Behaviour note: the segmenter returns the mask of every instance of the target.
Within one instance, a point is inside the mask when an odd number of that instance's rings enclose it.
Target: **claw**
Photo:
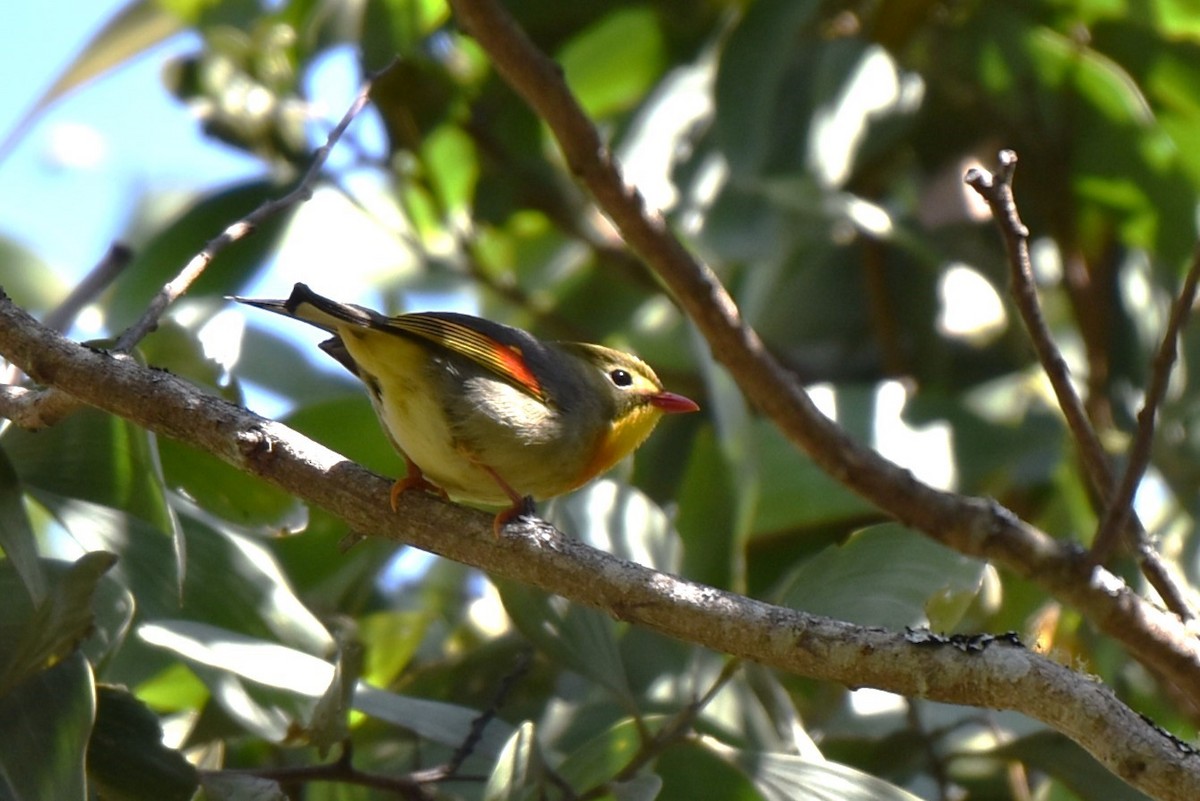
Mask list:
[[[398,504],[400,496],[404,493],[413,489],[429,492],[438,496],[445,500],[449,500],[447,492],[442,488],[429,481],[418,466],[410,460],[406,459],[407,465],[407,471],[405,477],[396,480],[392,487],[389,495],[392,512],[398,511]]]

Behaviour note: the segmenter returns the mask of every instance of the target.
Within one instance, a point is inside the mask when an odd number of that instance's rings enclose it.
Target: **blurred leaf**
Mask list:
[[[325,652],[333,643],[323,624],[296,598],[267,548],[257,541],[226,530],[212,528],[185,514],[181,526],[187,545],[190,566],[184,586],[182,602],[171,576],[163,571],[164,561],[171,559],[171,544],[154,535],[142,521],[109,508],[39,492],[36,496],[85,549],[110,549],[122,558],[113,573],[137,598],[139,621],[177,616],[181,613],[239,631],[279,640],[315,652]],[[122,648],[107,678],[137,685],[164,667],[147,648]]]
[[[160,620],[139,628],[139,635],[148,642],[171,651],[194,663],[239,676],[255,684],[242,686],[253,692],[268,688],[306,700],[308,707],[323,695],[334,677],[334,666],[321,658],[274,643],[260,640],[204,624],[178,620]],[[401,696],[358,682],[352,706],[359,711],[409,730],[420,736],[454,747],[463,743],[478,712],[440,702]],[[484,731],[476,752],[498,754],[502,743],[509,733],[502,723],[494,722]],[[270,710],[269,730],[277,731],[281,715],[293,714],[279,706]],[[238,702],[246,704],[250,699],[239,690]]]
[[[603,784],[615,776],[632,761],[642,746],[642,732],[636,720],[624,718],[617,724],[594,736],[587,742],[573,750],[557,768],[558,773],[575,788],[581,789]],[[656,724],[661,725],[664,719],[658,718]]]
[[[170,10],[166,4],[149,0],[133,0],[113,16],[100,31],[95,34],[53,84],[18,123],[0,145],[0,153],[7,153],[26,132],[40,114],[62,96],[125,63],[182,30],[185,22]]]
[[[479,715],[478,711],[450,703],[411,697],[385,691],[360,683],[356,692],[354,708],[368,715],[411,731],[419,736],[447,746],[458,747],[463,743]],[[494,758],[500,754],[505,742],[513,733],[513,729],[501,720],[493,719],[483,731],[473,753]]]
[[[814,801],[919,801],[918,797],[874,776],[837,763],[806,759],[788,754],[752,752],[718,747],[710,741],[710,747],[744,771],[759,789],[766,801],[791,801],[798,798]]]
[[[212,240],[228,227],[266,202],[284,196],[291,187],[272,181],[257,180],[236,185],[197,199],[171,221],[155,226],[148,240],[135,247],[135,259],[123,273],[122,278],[106,296],[106,321],[111,330],[119,330],[131,324],[141,315],[151,298]],[[248,235],[223,249],[188,290],[192,297],[235,294],[261,270],[289,221],[293,208],[272,215]]]
[[[93,687],[91,673],[87,660],[78,652],[54,665],[25,679],[22,683],[6,692],[0,692],[0,740],[4,745],[0,750],[0,774],[16,799],[53,799],[57,801],[86,801],[85,754],[94,713]]]
[[[590,483],[580,490],[552,500],[543,509],[544,518],[561,530],[615,556],[665,572],[678,573],[681,556],[681,544],[666,513],[647,496],[635,488],[609,479],[600,479]]]
[[[845,523],[860,520],[865,516],[877,514],[877,509],[826,474],[792,443],[782,436],[774,425],[764,420],[755,420],[752,430],[752,442],[757,454],[760,489],[754,510],[753,529],[755,537],[791,529],[821,526],[837,522]]]
[[[989,752],[989,756],[1004,760],[1017,760],[1056,778],[1080,798],[1102,798],[1108,801],[1145,801],[1148,797],[1134,789],[1105,768],[1080,746],[1060,733],[1049,731],[1041,731],[1021,738]]]
[[[68,294],[70,287],[54,269],[36,254],[20,243],[6,236],[0,236],[0,289],[23,308],[34,314],[47,311]],[[0,145],[0,159],[4,149]]]
[[[663,789],[660,797],[664,799],[681,799],[718,798],[724,801],[762,801],[767,797],[758,791],[742,772],[698,742],[686,742],[664,752],[656,762],[656,772],[663,780]]]
[[[807,83],[793,80],[805,49],[796,46],[821,5],[811,0],[764,0],[751,6],[730,35],[722,54],[716,81],[716,132],[731,171],[737,175],[754,175],[768,162],[779,140],[787,138],[793,118],[804,124],[810,116],[805,93]]]
[[[107,552],[95,551],[86,554],[59,575],[54,576],[45,599],[30,613],[6,657],[0,664],[0,696],[39,672],[60,662],[77,649],[92,630],[94,622],[92,603],[97,584],[116,561],[116,555]]]
[[[403,459],[392,446],[381,426],[364,391],[363,393],[305,406],[283,417],[281,422],[333,450],[374,471],[387,476],[403,475],[404,465]]]
[[[889,523],[870,527],[856,533],[844,545],[831,547],[797,567],[781,592],[781,603],[789,607],[854,623],[900,629],[906,626],[937,625],[939,632],[952,629],[980,588],[984,569],[983,563],[957,553],[898,524]],[[931,621],[928,617],[934,601],[942,619]]]
[[[97,689],[96,719],[88,746],[88,776],[104,799],[158,799],[162,801],[188,801],[199,784],[197,771],[179,752],[162,745],[163,732],[157,717],[140,701],[123,688],[101,685]]]
[[[53,427],[36,433],[15,429],[5,434],[5,449],[23,484],[66,497],[73,497],[129,512],[158,530],[160,536],[173,533],[175,525],[162,485],[153,435],[125,420],[94,409],[83,408]]]
[[[608,689],[624,708],[634,709],[634,702],[627,681],[616,639],[616,623],[606,615],[594,609],[571,603],[560,597],[511,581],[493,578],[507,612],[518,629],[538,648],[570,669]]]
[[[518,801],[531,797],[542,784],[544,762],[539,751],[533,722],[524,722],[511,736],[500,755],[484,790],[483,801]]]
[[[331,680],[323,695],[318,699],[308,725],[310,742],[317,748],[320,756],[324,758],[332,746],[348,738],[350,734],[348,718],[356,686],[363,668],[363,647],[361,643],[339,635],[339,649],[334,664],[334,672]]]
[[[248,775],[217,771],[209,771],[201,775],[201,792],[196,801],[289,801],[289,797],[275,781]]]
[[[41,604],[46,592],[46,578],[38,558],[37,541],[25,510],[17,475],[2,446],[0,446],[0,548],[17,574],[34,604]]]
[[[177,441],[164,438],[158,442],[165,481],[169,487],[182,493],[206,511],[231,523],[266,534],[288,534],[303,531],[308,523],[308,509],[302,502],[259,477],[245,473],[213,455]]]
[[[339,366],[336,371],[319,369],[315,362],[334,364],[324,353],[317,350],[316,345],[304,346],[263,325],[260,320],[248,315],[239,357],[235,370],[240,380],[255,384],[296,404],[304,406],[342,399],[361,392],[361,384]]]
[[[425,611],[397,611],[385,610],[367,615],[358,620],[358,632],[366,649],[363,677],[365,681],[382,686],[389,686],[410,663],[430,626],[432,615]]]
[[[665,56],[658,15],[648,7],[630,7],[615,11],[572,38],[559,52],[557,58],[568,84],[585,111],[591,117],[604,117],[631,107],[641,100],[660,76],[664,66]]]

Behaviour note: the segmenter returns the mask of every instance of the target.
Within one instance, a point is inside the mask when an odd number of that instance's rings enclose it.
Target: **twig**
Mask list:
[[[371,88],[378,75],[374,75],[365,82],[352,104],[328,136],[325,143],[314,152],[312,161],[296,186],[283,196],[266,202],[225,229],[188,262],[176,277],[169,282],[156,294],[141,317],[121,334],[117,341],[116,350],[126,352],[157,326],[158,320],[167,307],[187,291],[217,255],[228,246],[252,233],[266,220],[288,208],[311,199],[315,184],[334,146],[351,123],[369,102]]]
[[[102,258],[74,289],[59,304],[44,317],[44,324],[57,331],[66,332],[80,311],[107,287],[129,264],[133,254],[131,249],[123,243],[114,243]],[[13,384],[18,382],[19,370],[10,365],[0,372],[0,384]]]
[[[44,318],[44,324],[59,331],[64,332],[68,329],[80,311],[106,289],[132,261],[133,251],[128,245],[115,241],[100,261],[67,296],[61,303]]]
[[[491,704],[472,721],[467,735],[446,763],[432,768],[414,772],[410,776],[413,780],[423,783],[443,782],[456,777],[463,764],[477,746],[487,725],[492,721],[509,696],[516,684],[528,671],[532,661],[530,650],[520,652],[516,663],[501,681]]]
[[[367,80],[341,120],[329,134],[324,144],[314,152],[312,162],[295,187],[283,196],[264,203],[213,238],[153,297],[140,318],[119,336],[113,350],[117,353],[127,353],[143,338],[156,327],[161,316],[170,305],[187,291],[219,253],[233,243],[251,234],[270,217],[311,198],[314,186],[333,147],[369,100],[371,87],[377,78],[377,74]],[[37,392],[8,392],[8,400],[23,408],[13,408],[11,419],[24,427],[34,429],[53,425],[78,408],[78,403],[51,389]],[[114,257],[112,250],[102,265]]]
[[[613,782],[631,781],[648,764],[671,745],[690,734],[700,714],[716,695],[741,668],[743,659],[731,659],[725,663],[717,677],[701,697],[696,698],[663,724],[649,741],[643,743],[636,754],[608,782],[589,789],[579,796],[580,801],[586,801],[611,795]]]
[[[1012,181],[1017,161],[1015,152],[1003,149],[998,155],[999,169],[995,175],[981,168],[971,168],[964,179],[988,203],[1003,237],[1009,257],[1011,292],[1037,356],[1051,384],[1057,400],[1076,443],[1093,489],[1105,503],[1111,497],[1114,480],[1106,454],[1072,383],[1066,363],[1056,345],[1042,313],[1033,276],[1029,247],[1029,231],[1019,217],[1012,191]]]
[[[1130,449],[1126,466],[1116,490],[1108,504],[1101,524],[1094,539],[1091,553],[1094,563],[1103,564],[1113,548],[1119,532],[1128,522],[1136,489],[1149,463],[1157,412],[1166,393],[1172,368],[1176,360],[1179,335],[1189,316],[1196,298],[1198,281],[1200,281],[1200,247],[1197,247],[1179,293],[1173,305],[1162,341],[1153,362],[1152,371],[1143,403],[1138,415],[1138,424],[1134,441]]]
[[[1087,474],[1103,508],[1111,509],[1117,488],[1108,458],[1072,384],[1066,363],[1058,349],[1042,314],[1033,277],[1028,243],[1029,231],[1020,219],[1012,190],[1012,181],[1017,161],[1015,152],[1003,149],[998,156],[999,169],[996,175],[978,167],[968,170],[965,180],[988,204],[1004,239],[1009,258],[1012,293],[1039,360],[1051,383],[1057,400],[1076,443]],[[1121,519],[1113,526],[1111,536],[1124,531],[1130,538],[1141,570],[1168,608],[1186,621],[1196,618],[1186,594],[1149,542],[1145,529],[1127,501]],[[1104,564],[1093,552],[1090,564]],[[1140,472],[1132,477],[1135,486]],[[1105,549],[1111,548],[1112,543],[1104,543]]]

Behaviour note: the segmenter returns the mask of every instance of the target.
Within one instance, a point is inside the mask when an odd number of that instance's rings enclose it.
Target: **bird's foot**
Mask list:
[[[514,501],[513,505],[497,513],[493,522],[493,532],[497,540],[502,537],[505,526],[514,519],[525,517],[536,517],[536,508],[532,496],[525,496]]]
[[[410,462],[406,476],[395,481],[390,492],[390,505],[393,512],[398,511],[399,498],[402,494],[411,490],[418,490],[428,492],[448,501],[449,497],[445,490],[428,480],[416,465]]]

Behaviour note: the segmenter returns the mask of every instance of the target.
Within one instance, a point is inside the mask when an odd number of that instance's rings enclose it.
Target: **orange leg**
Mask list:
[[[500,511],[495,517],[493,523],[493,533],[498,540],[502,535],[503,529],[512,519],[533,514],[533,500],[531,496],[523,496],[515,490],[493,469],[487,465],[479,462],[475,462],[476,466],[485,471],[509,497],[512,502],[511,506]]]
[[[415,489],[429,492],[438,495],[444,500],[449,500],[448,495],[444,489],[432,483],[426,478],[421,470],[412,460],[405,456],[407,468],[405,477],[395,481],[390,492],[390,504],[394,513],[398,510],[398,503],[400,495],[407,491]]]

